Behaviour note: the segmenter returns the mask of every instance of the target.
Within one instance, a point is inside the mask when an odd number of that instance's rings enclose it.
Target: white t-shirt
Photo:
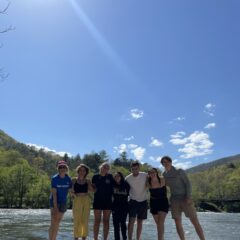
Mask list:
[[[130,199],[135,200],[139,202],[145,201],[147,198],[147,190],[146,185],[147,173],[143,172],[138,172],[140,173],[136,176],[133,176],[133,174],[128,175],[125,179],[128,183],[130,185],[130,189],[129,193]]]

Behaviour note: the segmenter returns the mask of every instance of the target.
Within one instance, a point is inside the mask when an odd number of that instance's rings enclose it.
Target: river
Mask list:
[[[48,230],[50,219],[49,214],[49,210],[29,209],[0,209],[0,240],[44,240],[48,239]],[[240,240],[240,214],[236,213],[233,214],[229,213],[213,213],[209,212],[205,213],[198,213],[199,219],[205,232],[206,240]],[[72,220],[72,213],[70,209],[65,213],[58,236],[58,240],[73,240],[72,229],[73,225]],[[142,240],[156,240],[156,231],[155,224],[151,215],[149,213],[148,218],[149,219],[144,222]],[[174,224],[169,213],[165,223],[165,240],[173,240],[178,239]],[[198,239],[193,228],[190,223],[189,220],[183,217],[183,224],[186,236],[186,240],[194,240]],[[92,226],[93,224],[93,214],[91,211],[90,224],[90,231],[88,240],[93,240]],[[110,228],[109,240],[114,240],[113,233],[112,222],[111,221]],[[102,239],[100,235],[98,239]]]

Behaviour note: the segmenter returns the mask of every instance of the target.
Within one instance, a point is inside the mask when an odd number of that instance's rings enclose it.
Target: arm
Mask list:
[[[73,178],[72,181],[72,185],[70,189],[69,190],[72,198],[76,197],[76,195],[74,189],[74,185],[76,181],[76,178]]]
[[[130,187],[130,186],[126,180],[125,183],[126,187],[127,195],[129,195]]]
[[[95,188],[89,179],[88,181],[87,179],[88,187],[88,191],[91,192],[95,192]]]
[[[52,186],[51,191],[53,198],[53,208],[54,212],[58,211],[57,200],[57,192],[56,188],[53,188]]]
[[[92,191],[95,193],[97,190],[96,184],[94,183],[96,183],[96,179],[95,174],[92,178],[91,187],[92,187]]]
[[[162,176],[160,176],[160,179],[161,187],[166,186],[166,182],[164,177]]]
[[[149,175],[147,175],[146,179],[146,183],[145,184],[146,188],[150,188],[149,179]]]
[[[191,184],[188,178],[186,172],[181,169],[179,169],[179,173],[183,182],[185,186],[186,194],[186,199],[190,204],[191,202]]]

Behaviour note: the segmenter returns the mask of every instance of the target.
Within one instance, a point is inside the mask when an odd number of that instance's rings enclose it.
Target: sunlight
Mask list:
[[[131,79],[134,79],[133,75],[121,58],[111,46],[101,33],[98,30],[89,18],[82,9],[79,4],[74,0],[69,0],[69,1],[77,14],[78,17],[84,24],[102,50],[114,63],[117,68],[127,77]]]

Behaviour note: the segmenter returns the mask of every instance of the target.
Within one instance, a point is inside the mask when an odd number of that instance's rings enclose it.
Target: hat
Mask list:
[[[60,160],[59,162],[58,160],[57,167],[61,166],[65,166],[68,167],[67,163],[63,160]]]

